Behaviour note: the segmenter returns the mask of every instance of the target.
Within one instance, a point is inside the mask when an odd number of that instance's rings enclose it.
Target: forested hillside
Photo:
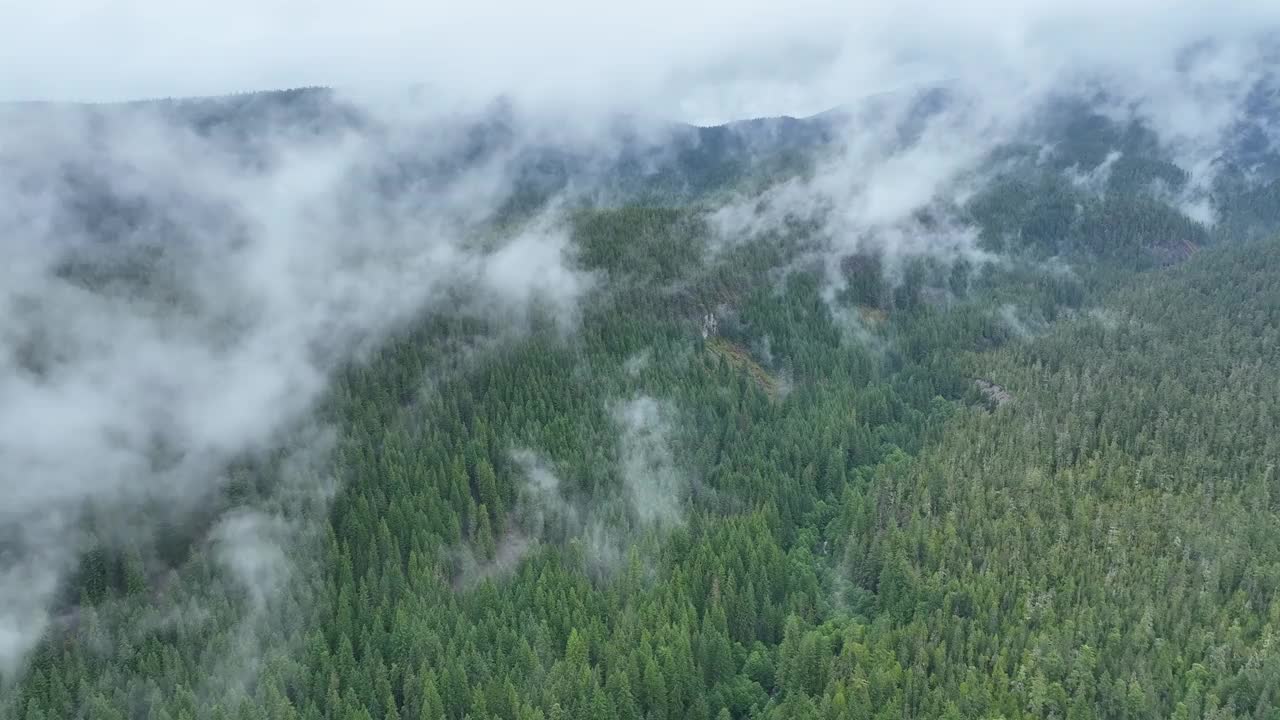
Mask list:
[[[832,298],[820,267],[808,267],[803,229],[712,252],[704,214],[695,208],[631,207],[581,211],[572,241],[586,267],[607,277],[568,336],[550,318],[505,341],[487,342],[486,321],[435,314],[342,373],[320,416],[336,435],[312,464],[298,462],[302,444],[246,460],[212,513],[276,506],[289,521],[310,528],[283,594],[268,601],[223,580],[197,530],[175,529],[166,572],[136,552],[92,551],[85,558],[67,609],[14,689],[6,713],[23,718],[905,718],[1267,717],[1275,705],[1280,659],[1272,645],[1280,579],[1280,247],[1274,240],[1219,245],[1180,256],[1171,268],[1141,271],[1151,265],[1114,243],[1100,246],[1108,271],[1042,265],[1033,246],[1020,260],[985,266],[915,263],[891,280],[875,254],[848,258],[846,292]],[[1104,210],[1079,236],[1090,243],[1128,242],[1145,249],[1144,232],[1170,237],[1186,220],[1163,226],[1127,210]],[[333,505],[298,503],[281,477],[333,476]],[[999,212],[1034,246],[1046,213]],[[1020,195],[993,194],[985,207]]]
[[[0,626],[0,717],[22,720],[484,720],[822,718],[1280,718],[1280,479],[1280,194],[1273,156],[1241,145],[1215,155],[1213,183],[1182,167],[1150,130],[1065,101],[952,177],[880,224],[840,224],[840,196],[810,199],[833,186],[861,201],[859,139],[840,124],[887,115],[884,158],[916,151],[932,118],[949,110],[948,92],[923,91],[891,113],[892,98],[805,119],[780,118],[609,139],[607,153],[520,138],[508,107],[431,131],[390,127],[317,89],[146,105],[180,130],[118,151],[117,107],[85,111],[90,142],[45,166],[36,146],[3,151],[29,172],[13,182],[43,201],[61,191],[73,199],[51,232],[82,231],[50,267],[61,296],[25,286],[5,297],[18,331],[1,324],[3,388],[77,390],[135,372],[137,381],[89,408],[126,418],[93,445],[91,423],[57,425],[70,448],[139,449],[123,468],[149,480],[138,493],[56,494],[47,519],[0,511],[0,589],[48,594],[47,625]],[[20,510],[41,492],[48,466],[114,478],[95,458],[28,457],[0,443],[32,476],[10,498]],[[42,540],[66,549],[69,570],[39,587]],[[189,161],[147,166],[153,140]],[[0,230],[30,230],[26,207],[0,217]],[[40,323],[60,307],[84,313],[74,324]],[[323,154],[352,141],[355,170]],[[334,186],[293,207],[333,166]],[[276,144],[311,159],[298,171]],[[220,403],[266,396],[247,410]]]

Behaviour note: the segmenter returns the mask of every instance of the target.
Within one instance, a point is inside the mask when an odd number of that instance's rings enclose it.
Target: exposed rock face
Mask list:
[[[975,379],[975,384],[985,397],[992,408],[997,408],[1013,400],[1013,396],[1004,388],[992,382],[982,379]]]

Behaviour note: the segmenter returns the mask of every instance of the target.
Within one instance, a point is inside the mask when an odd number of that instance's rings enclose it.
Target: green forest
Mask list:
[[[727,247],[712,242],[714,196],[571,211],[575,261],[601,278],[571,332],[534,305],[527,332],[503,336],[486,318],[431,312],[335,377],[309,432],[236,464],[210,516],[267,506],[305,531],[287,559],[293,571],[270,603],[225,580],[196,528],[172,528],[164,546],[171,571],[157,575],[148,547],[88,549],[57,621],[19,676],[7,678],[0,714],[19,720],[585,720],[1178,718],[1280,718],[1280,241],[1257,230],[1272,220],[1274,192],[1233,193],[1219,224],[1209,229],[1124,183],[1177,171],[1154,162],[1119,167],[1105,196],[1091,196],[1052,173],[1011,173],[958,209],[995,263],[859,250],[830,263],[813,251],[819,230],[800,222]],[[299,497],[295,486],[331,482],[332,498]]]

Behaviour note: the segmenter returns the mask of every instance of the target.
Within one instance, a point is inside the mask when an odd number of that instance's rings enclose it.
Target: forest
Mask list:
[[[967,258],[897,253],[873,243],[831,256],[818,225],[795,222],[725,245],[713,226],[726,189],[809,168],[794,147],[751,169],[698,157],[670,190],[569,210],[573,258],[596,283],[570,332],[535,303],[524,332],[506,333],[489,317],[431,310],[335,375],[308,427],[225,468],[231,482],[187,526],[166,528],[152,544],[88,546],[31,660],[14,677],[0,677],[0,715],[18,720],[562,720],[1016,718],[1280,718],[1280,272],[1280,210],[1274,185],[1235,185],[1227,172],[1214,192],[1221,219],[1211,227],[1187,217],[1149,187],[1178,187],[1187,177],[1132,128],[1068,127],[1057,166],[1036,165],[1021,148],[1007,147],[1001,173],[963,205],[935,211],[976,231],[977,247]],[[250,508],[267,508],[299,532],[283,559],[293,570],[270,597],[226,580],[207,527]],[[1066,179],[1064,169],[1101,166],[1112,146],[1126,149],[1099,192]],[[516,227],[541,200],[535,188],[500,221]],[[321,500],[298,487],[328,483],[332,495]]]

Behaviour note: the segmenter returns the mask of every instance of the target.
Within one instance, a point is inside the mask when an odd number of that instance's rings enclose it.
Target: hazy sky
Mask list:
[[[382,91],[420,84],[444,97],[470,99],[505,92],[557,105],[641,109],[674,118],[706,122],[748,115],[807,114],[853,98],[915,82],[962,74],[1018,79],[1089,67],[1134,68],[1168,54],[1171,48],[1208,37],[1228,42],[1278,25],[1280,4],[1269,0],[1186,1],[1162,0],[895,1],[795,0],[785,3],[756,0],[647,0],[640,2],[445,0],[224,0],[216,3],[185,0],[0,0],[0,99],[106,100],[205,94],[319,84],[364,91]]]

